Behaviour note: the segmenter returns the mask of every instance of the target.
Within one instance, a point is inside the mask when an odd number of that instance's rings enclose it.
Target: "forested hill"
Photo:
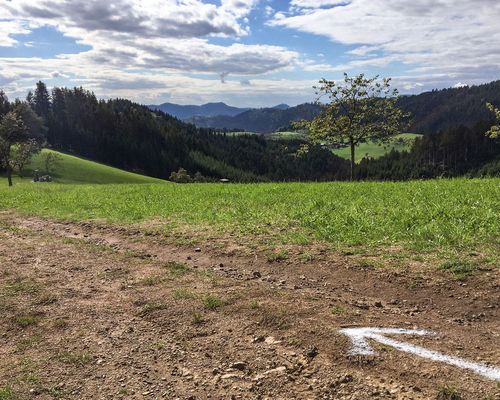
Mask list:
[[[319,113],[320,107],[316,104],[306,103],[297,106],[288,108],[282,107],[265,108],[248,110],[235,116],[193,117],[189,121],[200,127],[204,127],[234,129],[239,129],[246,131],[261,133],[271,133],[283,128],[288,127],[292,121],[302,119],[311,119]]]
[[[176,117],[182,120],[186,120],[195,116],[206,117],[218,116],[222,115],[233,116],[237,115],[250,109],[251,108],[241,108],[229,106],[221,102],[216,103],[209,103],[201,105],[180,105],[172,103],[165,103],[158,105],[153,105],[147,106],[153,110],[158,110]]]
[[[492,116],[485,106],[488,101],[500,107],[500,80],[477,86],[436,90],[413,96],[405,96],[400,99],[400,107],[412,113],[413,119],[410,131],[417,133],[435,133],[457,127],[461,125],[471,128],[479,121],[487,121],[491,120]]]
[[[471,128],[480,120],[491,121],[491,115],[487,110],[484,104],[488,101],[500,107],[500,81],[496,81],[484,85],[431,91],[411,96],[403,96],[400,100],[400,107],[412,114],[413,118],[409,128],[409,132],[428,134],[444,131],[463,125]],[[303,104],[285,110],[273,108],[253,109],[234,116],[197,117],[190,120],[195,124],[201,127],[236,129],[260,133],[269,133],[289,126],[292,121],[302,119],[308,119],[314,117],[320,110],[319,106],[312,104]]]
[[[126,170],[160,178],[169,178],[172,173],[184,167],[193,177],[197,172],[198,180],[210,180],[225,178],[235,181],[326,180],[343,179],[347,176],[348,166],[346,161],[332,154],[329,150],[316,146],[307,154],[296,156],[301,141],[289,141],[286,146],[281,143],[270,141],[256,135],[236,136],[221,134],[208,129],[199,129],[160,111],[153,111],[146,107],[124,99],[98,100],[93,93],[81,88],[53,88],[51,96],[43,83],[39,82],[34,94],[30,94],[27,100],[38,115],[42,117],[47,127],[47,140],[50,147]]]

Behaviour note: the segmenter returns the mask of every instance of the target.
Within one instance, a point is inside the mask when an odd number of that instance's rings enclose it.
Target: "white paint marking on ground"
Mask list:
[[[500,369],[483,364],[474,362],[461,358],[447,355],[418,346],[388,338],[383,334],[402,334],[423,336],[434,335],[434,333],[429,331],[423,330],[401,329],[395,328],[373,328],[366,327],[362,328],[349,328],[341,329],[340,332],[348,336],[353,344],[350,353],[354,355],[373,355],[375,352],[368,342],[368,338],[388,346],[394,347],[398,350],[416,355],[420,357],[449,364],[463,369],[467,369],[492,380],[500,381]]]

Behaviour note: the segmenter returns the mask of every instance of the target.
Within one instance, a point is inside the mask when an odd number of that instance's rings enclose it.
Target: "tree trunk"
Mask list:
[[[355,146],[353,142],[351,141],[350,145],[351,155],[350,181],[353,181],[354,179],[355,158]]]
[[[12,179],[12,168],[9,166],[7,166],[7,175],[8,183],[9,187],[13,186]]]

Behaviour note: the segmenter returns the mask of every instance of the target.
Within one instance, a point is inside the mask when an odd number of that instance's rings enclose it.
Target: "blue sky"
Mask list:
[[[294,104],[314,100],[312,86],[319,78],[339,79],[343,73],[389,76],[402,93],[416,93],[430,89],[482,83],[500,78],[500,2],[493,0],[474,2],[467,0],[219,0],[117,0],[112,2],[59,0],[17,0],[4,2],[0,11],[0,87],[11,97],[23,97],[39,78],[51,86],[84,86],[103,98],[124,97],[144,103],[160,103],[166,101],[188,104],[220,101],[239,106],[268,106],[280,103]]]

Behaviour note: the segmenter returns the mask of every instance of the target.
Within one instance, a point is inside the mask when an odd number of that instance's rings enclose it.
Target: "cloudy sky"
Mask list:
[[[23,97],[39,78],[51,86],[84,86],[103,98],[126,97],[142,103],[174,102],[184,104],[197,104],[218,100],[237,106],[269,106],[284,102],[291,105],[315,99],[311,86],[321,77],[337,79],[344,73],[392,76],[395,84],[403,93],[416,93],[431,89],[486,82],[500,78],[500,0],[141,0],[0,0],[0,87],[11,97]]]

